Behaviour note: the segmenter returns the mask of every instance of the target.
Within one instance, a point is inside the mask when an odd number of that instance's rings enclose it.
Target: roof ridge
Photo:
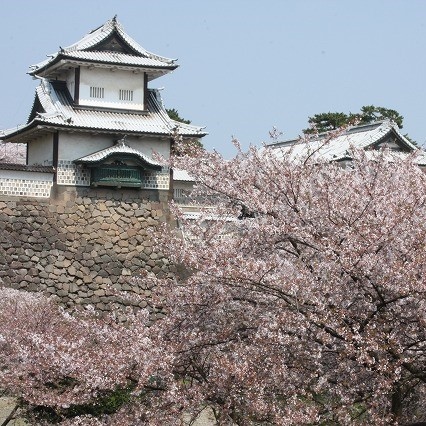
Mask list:
[[[147,50],[126,33],[121,23],[115,17],[107,21],[101,26],[93,30],[86,34],[76,42],[65,47],[60,46],[58,51],[52,54],[48,55],[48,58],[36,64],[30,66],[28,73],[31,75],[35,75],[42,70],[47,69],[64,57],[76,55],[83,52],[96,54],[99,53],[106,53],[107,51],[96,50],[96,47],[100,45],[115,33],[122,43],[128,47],[129,51],[128,55],[135,58],[143,58],[151,61],[159,61],[155,64],[147,64],[148,68],[162,68],[171,70],[178,67],[177,59],[172,59],[159,55],[153,53]]]
[[[123,25],[117,20],[115,15],[113,18],[107,21],[102,25],[83,36],[80,40],[64,48],[60,48],[62,53],[78,51],[84,51],[99,44],[109,36],[115,30],[128,45],[142,56],[157,60],[171,64],[175,63],[177,59],[171,59],[152,53],[143,47],[125,32]]]

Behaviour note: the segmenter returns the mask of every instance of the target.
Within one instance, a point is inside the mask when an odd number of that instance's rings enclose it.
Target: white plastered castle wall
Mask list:
[[[170,157],[170,138],[166,137],[162,138],[149,137],[145,136],[139,138],[130,136],[126,138],[126,144],[135,149],[141,152],[145,155],[150,158],[154,158],[154,155],[157,154],[167,159]]]
[[[60,132],[59,137],[58,158],[64,160],[74,160],[93,153],[107,148],[113,146],[115,142],[121,138],[119,135],[94,135],[87,133],[80,133]],[[165,158],[169,158],[170,154],[170,143],[167,137],[162,138],[148,137],[136,137],[128,136],[125,141],[127,145],[139,151],[148,157],[153,158],[155,152]]]
[[[53,134],[49,134],[32,141],[27,145],[28,155],[28,165],[37,165],[48,166],[52,165],[53,161]]]
[[[61,76],[60,79],[66,81],[68,90],[70,94],[74,101],[75,85],[75,72],[73,69],[72,71],[66,74]]]
[[[144,110],[144,73],[131,73],[121,70],[110,70],[106,69],[81,67],[80,72],[79,101],[80,106],[81,105],[116,108],[123,109]],[[132,99],[120,99],[120,90],[129,91],[128,94]],[[100,92],[95,91],[97,96],[92,95],[90,88],[95,88],[104,89]]]
[[[71,161],[107,148],[113,145],[114,141],[113,136],[103,135],[92,135],[88,133],[78,132],[73,133],[60,131],[58,138],[58,160],[67,160]]]
[[[112,141],[104,135],[91,135],[87,133],[77,133],[59,132],[58,141],[58,155],[57,178],[57,185],[85,186],[90,186],[90,170],[82,166],[74,164],[73,161],[81,157],[106,148],[112,145]]]

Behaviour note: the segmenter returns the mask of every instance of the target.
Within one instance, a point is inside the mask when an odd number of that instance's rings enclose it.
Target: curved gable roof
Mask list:
[[[168,72],[178,67],[176,60],[167,58],[153,53],[146,50],[128,35],[124,30],[122,26],[114,17],[103,25],[90,32],[77,42],[67,47],[58,49],[59,51],[49,56],[48,59],[41,62],[30,67],[28,74],[33,75],[44,74],[47,70],[55,65],[62,60],[94,62],[99,63],[99,62],[111,65],[128,65],[144,68],[163,69]]]
[[[141,166],[153,170],[161,170],[162,168],[161,164],[149,158],[139,151],[131,147],[126,144],[124,138],[115,143],[115,145],[88,155],[75,160],[74,163],[79,164],[84,164],[88,166],[96,166],[112,159],[132,159]]]

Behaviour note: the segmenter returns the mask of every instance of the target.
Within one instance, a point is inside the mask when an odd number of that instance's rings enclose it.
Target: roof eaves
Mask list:
[[[38,120],[32,120],[31,122],[24,125],[18,126],[15,128],[11,129],[7,129],[0,132],[0,139],[6,142],[9,142],[11,138],[13,138],[17,136],[33,129],[40,123]]]
[[[60,57],[59,52],[49,55],[47,55],[48,57],[49,58],[36,64],[30,65],[30,66],[27,72],[28,75],[35,76],[39,73],[42,72],[49,67],[55,64],[60,61],[59,55]]]
[[[101,60],[94,58],[80,58],[76,57],[71,54],[67,55],[68,54],[62,54],[60,58],[57,62],[60,60],[65,60],[69,62],[72,61],[79,63],[83,63],[108,65],[110,66],[116,64],[123,66],[144,68],[149,69],[163,69],[171,71],[175,70],[179,66],[176,64],[153,64],[145,65],[147,64],[141,65],[132,63],[132,61],[118,61],[114,62],[106,60]],[[50,65],[54,65],[52,62]]]
[[[419,148],[407,139],[400,131],[400,130],[396,124],[393,124],[393,130],[403,143],[404,143],[413,150],[415,150],[419,149]]]
[[[31,172],[52,173],[54,173],[55,170],[53,166],[49,166],[27,165],[23,164],[7,163],[1,163],[0,161],[0,170],[24,171]]]
[[[144,48],[132,38],[125,32],[122,26],[118,21],[114,21],[115,23],[115,27],[120,36],[134,49],[138,51],[140,54],[145,55],[150,58],[175,66],[175,68],[179,66],[174,63],[178,60],[174,59],[168,58],[150,52]]]
[[[171,119],[171,123],[173,127],[174,131],[175,129],[179,135],[184,136],[196,136],[203,137],[209,134],[208,133],[204,131],[205,127],[196,126],[184,123],[179,122]]]

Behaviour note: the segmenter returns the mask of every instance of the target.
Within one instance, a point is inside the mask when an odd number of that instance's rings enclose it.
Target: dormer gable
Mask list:
[[[128,43],[115,31],[106,38],[96,45],[87,49],[87,51],[98,52],[102,51],[105,52],[113,52],[120,53],[137,56],[141,56],[139,52],[130,47]]]
[[[393,129],[387,134],[380,140],[369,148],[377,150],[382,149],[389,149],[390,151],[403,152],[408,153],[413,151],[413,147],[407,143],[407,139]]]
[[[43,114],[47,112],[46,111],[43,107],[37,95],[34,100],[34,102],[31,111],[27,120],[27,124],[29,123],[36,118],[39,114]]]

